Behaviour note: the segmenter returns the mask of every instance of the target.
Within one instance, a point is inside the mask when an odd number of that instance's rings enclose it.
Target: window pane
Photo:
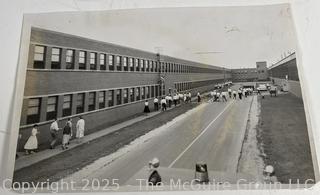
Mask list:
[[[29,107],[38,106],[39,106],[40,102],[40,99],[38,98],[34,99],[29,99],[28,105],[29,103]]]
[[[71,103],[69,102],[64,102],[63,105],[63,109],[67,109],[71,107]]]
[[[56,105],[48,105],[47,108],[47,112],[54,112],[56,109]]]
[[[37,107],[30,107],[29,109],[28,107],[27,115],[35,115],[39,113],[39,108]]]
[[[80,51],[79,53],[79,57],[85,57],[85,52],[84,51]]]
[[[56,103],[56,99],[58,98],[54,97],[49,97],[47,103],[48,104],[55,104]]]
[[[60,53],[60,49],[58,48],[52,48],[52,54],[59,55]]]
[[[55,62],[59,62],[60,60],[59,56],[53,55],[52,57],[52,61]]]
[[[36,54],[37,53],[42,53],[43,54],[45,49],[44,48],[46,47],[42,46],[35,46],[34,50]]]
[[[44,55],[43,54],[39,54],[35,53],[34,56],[34,60],[37,61],[43,61],[44,59]]]

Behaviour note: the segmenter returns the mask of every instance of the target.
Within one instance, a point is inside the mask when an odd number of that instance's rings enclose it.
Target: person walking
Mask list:
[[[232,92],[231,88],[228,88],[229,99],[230,98],[231,100]]]
[[[184,103],[187,103],[188,102],[188,98],[186,93],[183,94],[183,99]]]
[[[72,138],[73,134],[72,123],[72,119],[70,118],[69,117],[67,122],[70,127],[71,132],[70,133],[70,137],[67,144],[68,146],[70,143],[70,139]]]
[[[174,93],[173,100],[175,107],[177,106],[179,97],[176,93],[175,95]]]
[[[33,127],[32,131],[31,129],[31,134],[26,143],[24,146],[25,151],[27,155],[34,153],[38,149],[38,145],[37,134],[39,133],[37,127],[38,129],[38,125],[36,123]]]
[[[199,92],[198,91],[197,96],[198,103],[201,102],[201,97]]]
[[[169,108],[171,108],[173,100],[171,94],[169,94],[168,98]]]
[[[55,121],[51,123],[50,130],[51,138],[50,149],[54,149],[58,138],[58,132],[60,129],[58,126],[58,120],[57,118],[53,120]]]
[[[234,89],[232,93],[233,93],[233,99],[236,99],[237,93]]]
[[[192,96],[190,91],[187,95],[188,102],[189,100],[191,103],[191,98]]]
[[[77,142],[80,143],[82,142],[82,138],[84,137],[85,126],[85,122],[82,116],[80,116],[78,122],[77,120],[76,129],[76,134]]]
[[[159,101],[157,97],[155,97],[154,100],[154,110],[157,111],[159,110]]]
[[[213,101],[217,101],[217,93],[215,89],[213,92]]]
[[[216,97],[216,101],[220,102],[221,98],[221,93],[218,91],[216,95],[217,99]]]
[[[69,139],[70,141],[72,129],[70,128],[72,127],[71,118],[69,118],[63,130],[62,146],[62,148],[63,150],[68,149]]]
[[[162,111],[166,111],[166,101],[164,97],[162,97],[161,101],[160,104],[161,102]]]
[[[145,112],[146,116],[149,112],[150,114],[149,104],[148,100],[145,100],[144,114]]]
[[[224,91],[221,93],[223,102],[227,102],[227,97],[226,99],[227,94],[228,93]]]
[[[238,93],[239,99],[242,100],[242,91],[239,87]]]

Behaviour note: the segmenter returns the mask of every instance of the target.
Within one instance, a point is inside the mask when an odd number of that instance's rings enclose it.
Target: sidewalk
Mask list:
[[[20,154],[18,159],[16,159],[15,163],[15,167],[14,171],[17,171],[21,169],[29,166],[62,153],[79,146],[90,142],[96,139],[104,136],[111,133],[119,130],[123,128],[152,117],[161,113],[161,109],[159,109],[159,111],[152,112],[147,115],[143,115],[126,121],[109,127],[101,130],[84,136],[81,143],[77,143],[77,139],[70,140],[70,144],[68,149],[64,150],[63,151],[61,145],[57,145],[54,149],[46,149],[33,154],[27,155],[23,155],[24,153],[22,152],[18,154]],[[172,109],[176,107],[173,104],[171,108],[167,108],[167,112],[168,111]],[[181,103],[176,106],[178,107],[184,104],[185,103]],[[207,96],[208,94],[209,93],[205,93],[201,96]],[[197,99],[194,97],[192,98],[193,102]]]
[[[154,116],[160,113],[162,111],[155,111],[157,112],[152,112],[147,115],[143,115],[115,125],[99,131],[84,136],[81,143],[77,143],[76,139],[71,140],[70,143],[69,148],[66,150],[62,150],[62,149],[61,145],[56,146],[55,149],[48,149],[29,155],[23,155],[16,159],[15,164],[15,171],[16,171],[25,167],[27,167],[33,164],[49,158],[56,155],[81,145],[108,134],[133,124],[137,122],[141,121]],[[169,108],[173,110],[174,107]]]

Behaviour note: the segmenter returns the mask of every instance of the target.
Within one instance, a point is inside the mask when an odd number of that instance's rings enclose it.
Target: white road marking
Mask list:
[[[183,152],[179,154],[179,156],[167,167],[170,168],[183,156],[183,155],[199,138],[203,135],[216,120],[226,111],[228,107],[234,103],[234,101],[231,102],[233,103],[231,103],[222,110],[216,118],[212,120],[209,124],[195,139],[188,145]]]

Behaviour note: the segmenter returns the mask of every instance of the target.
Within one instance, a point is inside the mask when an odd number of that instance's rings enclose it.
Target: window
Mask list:
[[[66,69],[74,69],[74,50],[68,49],[66,51]]]
[[[97,54],[92,52],[90,54],[90,70],[96,70],[96,58]]]
[[[153,72],[154,70],[154,62],[150,60],[149,62],[149,66],[150,72]]]
[[[60,60],[61,62],[60,58],[61,60],[61,49],[59,48],[52,48],[51,57],[51,68],[54,69],[60,69],[61,67]]]
[[[146,98],[149,98],[149,86],[145,87],[145,94]]]
[[[140,70],[142,71],[146,70],[144,68],[144,60],[142,59],[140,59]]]
[[[142,87],[141,90],[141,98],[144,99],[145,99],[145,87]]]
[[[158,72],[158,66],[157,62],[154,62],[154,72]]]
[[[136,90],[136,99],[137,101],[140,100],[140,87],[137,87]]]
[[[151,98],[155,97],[154,96],[154,86],[151,86]]]
[[[64,95],[63,100],[63,111],[62,115],[63,117],[65,116],[69,116],[71,115],[72,107],[72,95]]]
[[[80,93],[77,95],[77,99],[76,112],[77,114],[80,113],[84,112],[84,98],[85,94],[84,93]]]
[[[135,63],[136,71],[139,71],[139,66],[140,68],[139,63],[139,61],[136,57],[135,60],[134,59]]]
[[[106,70],[106,55],[104,54],[100,54],[100,60],[99,58],[100,64],[100,70]]]
[[[79,69],[85,70],[86,68],[86,52],[84,51],[79,51]]]
[[[96,110],[95,109],[95,102],[96,104],[95,100],[96,94],[95,92],[91,92],[89,93],[88,104],[88,111]]]
[[[149,61],[147,60],[145,60],[145,71],[149,71]]]
[[[129,58],[129,65],[130,71],[134,71],[133,58]]]
[[[56,118],[57,116],[57,101],[58,97],[56,96],[52,96],[54,97],[48,97],[47,104],[47,111],[46,120],[51,120]]]
[[[44,69],[45,67],[45,46],[41,46],[37,45],[34,48],[34,62],[33,67],[36,69]]]
[[[105,108],[105,91],[100,91],[99,94],[98,99],[99,105],[99,109]]]
[[[114,106],[114,90],[109,90],[108,93],[108,106],[110,107]]]
[[[134,88],[131,88],[130,91],[130,102],[134,102]]]
[[[109,55],[109,70],[114,70],[114,56],[113,55]]]
[[[123,103],[128,103],[128,89],[124,89],[123,94]]]
[[[128,71],[128,63],[127,59],[129,59],[127,57],[123,57],[123,61],[124,71]]]
[[[122,103],[121,100],[122,96],[121,98],[121,89],[117,89],[116,92],[116,104],[119,105]]]
[[[27,124],[29,124],[36,123],[40,121],[40,112],[41,102],[41,98],[33,98],[28,100],[27,119]]]
[[[159,95],[159,86],[155,86],[155,96],[158,97]]]
[[[121,71],[121,57],[120,56],[116,56],[116,66],[118,71]]]

